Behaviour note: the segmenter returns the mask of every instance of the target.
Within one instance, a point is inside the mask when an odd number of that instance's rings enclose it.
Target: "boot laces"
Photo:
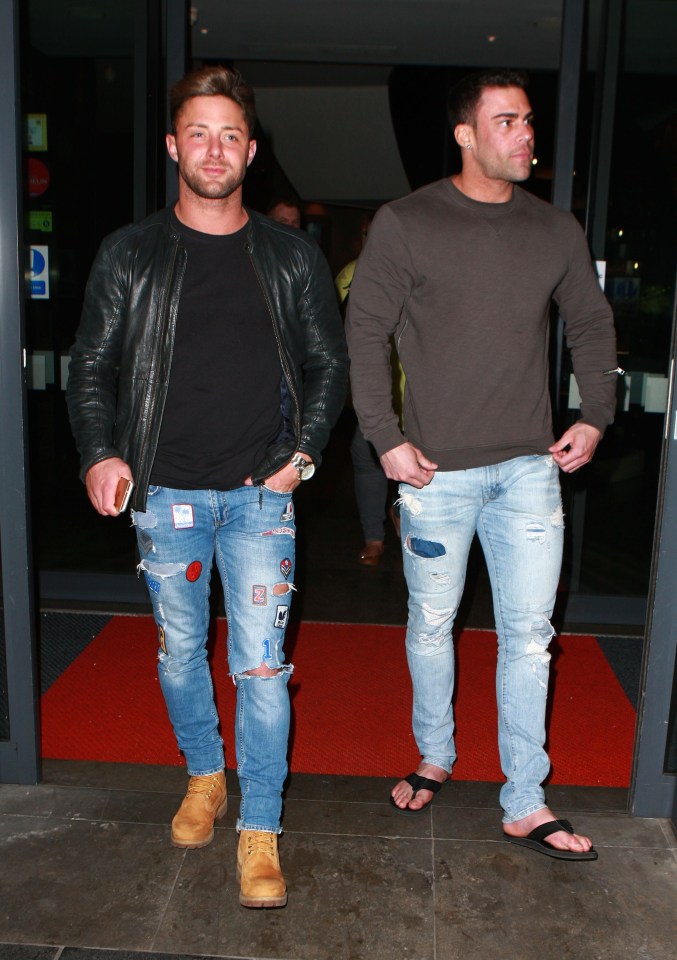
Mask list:
[[[198,776],[190,778],[189,784],[186,796],[203,795],[208,799],[216,788],[218,783],[218,775],[209,775],[207,776]]]
[[[275,845],[276,835],[273,833],[257,831],[251,831],[247,839],[247,855],[250,856],[256,853],[264,854],[274,860],[275,854]]]

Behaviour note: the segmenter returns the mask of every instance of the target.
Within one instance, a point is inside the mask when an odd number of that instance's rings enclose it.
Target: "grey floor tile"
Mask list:
[[[575,821],[572,819],[574,815],[570,812],[569,818],[577,831],[594,838],[595,847],[599,849],[613,847],[638,847],[662,849],[668,849],[669,845],[660,820],[644,818],[635,818],[628,816],[611,816],[604,814],[575,814]]]
[[[166,953],[127,951],[114,951],[93,949],[71,948],[66,948],[56,960],[211,960],[205,955]],[[218,960],[229,960],[229,958],[218,958]]]
[[[0,960],[60,960],[59,953],[60,948],[53,946],[39,946],[19,944],[0,943]]]
[[[624,788],[571,786],[559,785],[550,785],[545,788],[548,805],[559,815],[560,808],[565,808],[570,811],[579,810],[626,813],[628,809],[628,790]]]
[[[637,819],[624,815],[595,814],[561,810],[560,816],[570,821],[578,833],[592,837],[595,848],[614,847],[640,847],[667,849],[668,843],[660,821],[649,819]],[[480,841],[493,841],[502,839],[501,812],[467,808],[459,809],[433,805],[432,809],[434,838]]]
[[[182,793],[147,792],[128,790],[108,790],[107,795],[107,800],[103,814],[105,819],[117,822],[152,824],[169,827],[172,819],[181,804],[183,797]]]
[[[501,833],[501,809],[491,810],[468,807],[458,808],[433,804],[431,808],[433,827],[433,834],[436,839],[483,840],[493,840],[499,838]]]
[[[333,838],[289,834],[283,836],[280,847],[283,868],[289,884],[289,904],[282,910],[246,910],[239,906],[235,865],[236,835],[227,834],[209,847],[186,857],[162,927],[153,945],[154,950],[166,949],[229,956],[299,960],[398,960],[409,957],[425,960],[434,959],[434,933],[431,892],[432,868],[430,843],[425,841],[343,837]]]
[[[33,786],[13,785],[4,785],[0,786],[0,815],[11,814],[18,814],[47,817],[52,814],[54,805],[54,788],[42,785]]]
[[[299,799],[327,801],[386,802],[391,788],[395,781],[394,779],[375,777],[327,776],[308,774],[291,774],[286,788],[285,795],[287,799]]]
[[[304,800],[286,800],[284,810],[284,833],[323,834],[352,836],[429,838],[432,834],[430,816],[404,817],[397,814],[388,804],[378,803],[340,801],[324,802]]]
[[[0,940],[139,949],[147,949],[162,916],[184,854],[169,845],[165,831],[156,828],[101,822],[14,817],[0,817],[0,860],[3,866],[0,876]]]
[[[670,850],[606,848],[597,862],[576,864],[558,861],[501,843],[435,841],[436,960],[484,960],[499,956],[517,957],[521,960],[560,960],[564,957],[586,960],[675,960],[674,907],[677,896],[677,872]]]
[[[22,786],[0,787],[0,814],[45,817],[55,817],[65,819],[102,819],[109,797],[109,790],[85,787],[62,787],[46,784],[28,787]]]
[[[185,792],[187,777],[185,766],[159,766],[140,764],[109,763],[90,761],[44,760],[43,765],[43,782],[52,784],[97,787],[111,789],[144,790],[150,792]]]

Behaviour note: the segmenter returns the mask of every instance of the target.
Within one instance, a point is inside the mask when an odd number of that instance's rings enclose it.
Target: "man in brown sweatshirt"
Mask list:
[[[403,559],[410,598],[406,648],[414,690],[413,731],[423,760],[416,771],[394,786],[390,802],[404,815],[421,814],[450,776],[455,758],[453,710],[454,658],[452,628],[463,590],[469,547],[476,532],[483,547],[492,585],[498,642],[497,693],[499,716],[499,752],[506,781],[501,791],[504,838],[560,859],[596,859],[592,843],[548,810],[542,785],[551,767],[544,745],[552,612],[560,573],[564,525],[558,471],[573,472],[589,462],[615,410],[617,364],[612,314],[600,289],[582,230],[572,215],[539,200],[515,185],[530,175],[534,145],[533,119],[522,72],[499,70],[465,77],[450,96],[450,120],[463,160],[461,173],[430,185],[384,207],[375,218],[353,280],[347,323],[353,397],[362,431],[378,452],[387,476],[400,482]],[[549,314],[552,300],[559,306],[582,400],[580,419],[555,441],[548,388]],[[393,334],[406,378],[403,434],[392,406],[388,338]]]

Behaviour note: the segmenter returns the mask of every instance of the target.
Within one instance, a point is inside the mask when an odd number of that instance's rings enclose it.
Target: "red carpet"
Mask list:
[[[404,649],[404,627],[304,623],[288,631],[288,646],[296,671],[290,682],[293,715],[291,768],[294,772],[397,777],[415,768],[419,757],[410,730],[411,690]],[[52,758],[159,764],[182,764],[168,721],[156,673],[156,629],[151,617],[115,617],[49,689],[42,700],[42,756]],[[629,782],[635,720],[633,709],[593,636],[567,635],[557,638],[553,659],[553,685],[550,705],[549,746],[553,767],[551,782],[560,784],[626,787]],[[502,781],[496,746],[496,712],[494,686],[497,637],[490,631],[463,631],[457,646],[457,760],[453,777],[464,780]],[[212,665],[229,767],[235,767],[233,735],[234,688],[226,671],[225,622],[218,620]]]

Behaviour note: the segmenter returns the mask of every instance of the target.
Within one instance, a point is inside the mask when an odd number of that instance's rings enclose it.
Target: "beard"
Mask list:
[[[200,167],[189,168],[179,160],[179,175],[194,194],[202,199],[224,199],[232,195],[243,183],[246,172],[246,165],[241,171],[225,170],[225,179],[216,180],[208,179],[200,176]]]

